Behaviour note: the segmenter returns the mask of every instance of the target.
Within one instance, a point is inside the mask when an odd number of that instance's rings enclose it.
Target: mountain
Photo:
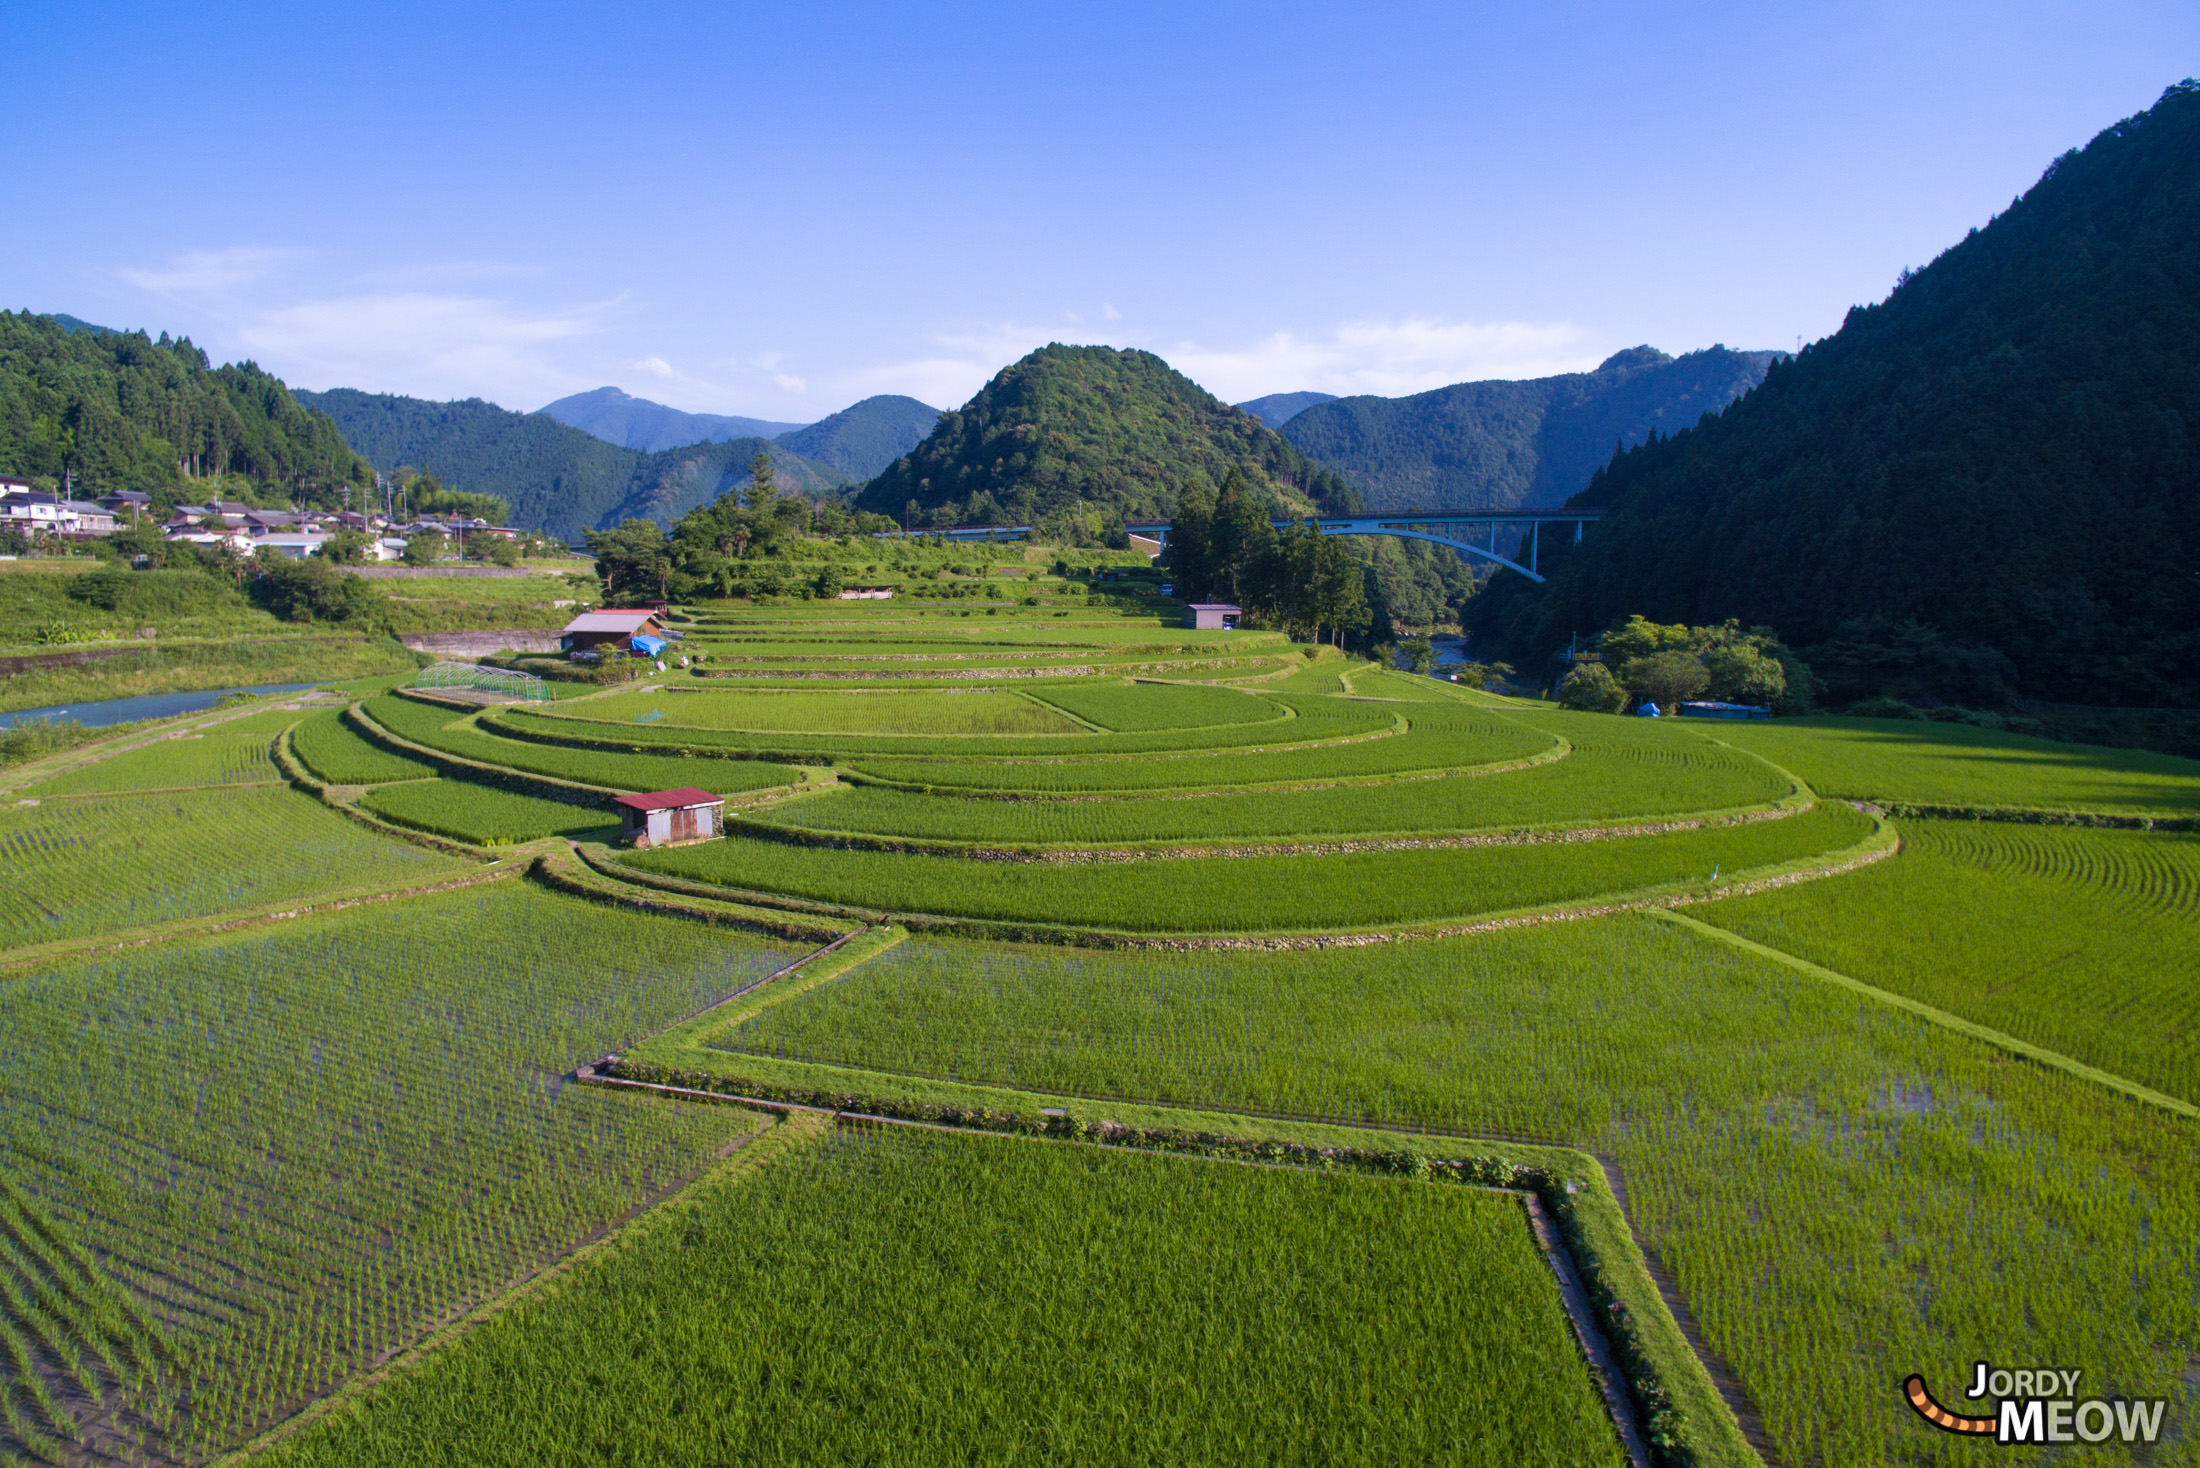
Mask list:
[[[215,367],[190,340],[95,328],[71,319],[0,311],[0,473],[58,479],[69,470],[81,495],[185,485],[188,475],[235,474],[287,494],[299,485],[326,487],[367,480],[372,471],[348,448],[332,420],[301,405],[280,381],[249,362]]]
[[[613,385],[559,399],[538,412],[611,443],[648,452],[696,444],[752,437],[772,439],[803,425],[740,417],[689,413],[628,394]]]
[[[1469,382],[1401,398],[1349,397],[1310,406],[1290,417],[1279,431],[1310,457],[1350,477],[1373,508],[1445,510],[1555,506],[1584,485],[1620,443],[1640,443],[1653,428],[1669,433],[1723,407],[1759,382],[1776,352],[1731,352],[1722,345],[1674,358],[1644,345],[1613,355],[1593,371],[1531,380]]]
[[[2083,703],[2200,704],[2200,265],[2200,83],[2189,81],[2055,162],[2012,207],[1897,284],[1881,304],[1852,308],[1838,333],[1771,367],[1762,385],[1714,417],[1616,456],[1577,498],[1609,507],[1583,543],[1556,556],[1546,588],[1502,576],[1468,608],[1475,624],[1520,652],[1545,650],[1634,612],[1659,621],[1766,623],[1856,696],[1881,689],[1971,702],[2002,665],[2031,696]]]
[[[777,435],[776,442],[807,459],[828,466],[859,482],[871,479],[918,445],[936,424],[941,412],[907,396],[875,395],[814,424]]]
[[[50,313],[47,318],[69,333],[89,333],[95,335],[121,335],[115,329],[91,323],[64,313]]]
[[[515,413],[484,401],[434,402],[400,396],[338,389],[295,394],[300,402],[328,413],[350,446],[386,470],[405,464],[432,473],[453,490],[497,495],[510,504],[515,524],[573,540],[583,531],[637,516],[665,523],[748,479],[747,464],[758,450],[771,455],[782,490],[813,497],[835,493],[848,482],[839,474],[758,437],[692,444],[652,454],[613,444],[541,414]]]
[[[1258,418],[1270,429],[1280,429],[1284,423],[1307,408],[1318,404],[1335,401],[1336,395],[1310,391],[1272,394],[1236,405],[1240,410]]]
[[[1153,354],[1137,350],[1051,344],[1004,369],[959,411],[945,412],[923,442],[872,480],[857,497],[859,507],[901,519],[912,500],[921,519],[934,524],[1023,522],[1060,512],[1132,518],[1172,513],[1183,484],[1196,475],[1217,486],[1234,470],[1294,511],[1316,504],[1339,508],[1357,503],[1344,479],[1320,468],[1257,419],[1220,401]]]

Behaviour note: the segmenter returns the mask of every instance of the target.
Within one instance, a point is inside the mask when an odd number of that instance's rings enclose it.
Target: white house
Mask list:
[[[329,537],[318,533],[269,533],[248,537],[246,542],[256,549],[270,551],[294,559],[302,559],[318,553]]]

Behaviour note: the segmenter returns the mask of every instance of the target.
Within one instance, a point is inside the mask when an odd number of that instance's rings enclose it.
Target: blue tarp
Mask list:
[[[643,655],[654,657],[662,653],[666,645],[664,638],[636,632],[630,639],[632,650]]]
[[[1644,703],[1636,711],[1638,717],[1656,718],[1662,716],[1658,707],[1655,703]]]

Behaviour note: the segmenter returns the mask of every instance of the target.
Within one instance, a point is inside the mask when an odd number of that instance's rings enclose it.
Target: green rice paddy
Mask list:
[[[2100,1462],[2200,1463],[2200,1259],[2199,1027],[2200,836],[2134,826],[2200,817],[2200,764],[1920,722],[1812,719],[1734,725],[1585,715],[1456,689],[1262,633],[1184,633],[1139,600],[1083,591],[1018,575],[912,577],[893,603],[702,607],[677,618],[696,669],[540,706],[469,709],[362,689],[360,706],[197,717],[19,769],[0,818],[0,1157],[0,1465],[272,1463],[1299,1462],[1617,1463],[1625,1454],[1519,1195],[1338,1166],[1276,1167],[1083,1142],[917,1130],[851,1118],[872,1111],[1039,1129],[1048,1111],[1129,1126],[1454,1156],[1563,1158],[1592,1229],[1570,1245],[1647,1333],[1627,1370],[1662,1415],[1656,1464],[1952,1464],[1974,1454],[1903,1407],[1895,1384],[1918,1370],[1951,1405],[1977,1359],[2083,1369],[2088,1393],[2169,1398],[2167,1441]],[[609,793],[689,786],[735,797],[726,840],[620,851]],[[828,1112],[784,1119],[582,1082],[577,1068],[611,1053],[724,1089],[824,1098]],[[828,908],[876,926],[829,955],[754,933]],[[278,735],[327,796],[281,784]],[[1021,549],[957,548],[978,570]],[[496,850],[451,856],[419,832]]]

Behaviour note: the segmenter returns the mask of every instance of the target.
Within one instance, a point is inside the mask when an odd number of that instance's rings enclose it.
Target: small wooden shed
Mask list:
[[[1211,630],[1237,628],[1242,609],[1235,604],[1191,603],[1184,607],[1183,624],[1184,628]]]
[[[635,651],[638,637],[653,644],[648,650],[652,655],[662,647],[663,627],[656,612],[639,609],[606,609],[577,616],[560,632],[560,648],[569,653],[589,651],[600,653]]]
[[[693,787],[615,797],[622,816],[622,837],[640,849],[720,839],[723,835],[723,798]]]

